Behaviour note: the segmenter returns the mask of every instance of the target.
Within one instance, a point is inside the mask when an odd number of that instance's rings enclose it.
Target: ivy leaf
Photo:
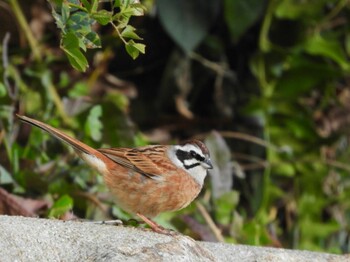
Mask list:
[[[234,40],[238,40],[243,33],[256,21],[261,14],[263,10],[264,5],[264,1],[258,0],[224,0],[224,16],[231,35]]]
[[[220,1],[212,0],[190,0],[192,1],[184,0],[171,1],[165,0],[158,0],[157,5],[159,12],[160,22],[170,36],[185,52],[191,52],[201,43],[206,36],[210,28],[216,20],[220,9]]]

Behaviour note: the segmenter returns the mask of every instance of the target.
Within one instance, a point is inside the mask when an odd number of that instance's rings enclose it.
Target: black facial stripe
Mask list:
[[[193,163],[195,164],[187,165],[184,164],[184,166],[187,170],[195,167],[200,165],[200,163]]]
[[[179,149],[179,150],[176,151],[176,155],[179,160],[180,160],[183,164],[185,160],[194,159],[198,160],[199,161],[203,161],[206,159],[195,152],[191,150],[190,152],[184,151]]]
[[[192,158],[192,156],[190,156],[190,154],[186,151],[181,150],[177,150],[176,153],[177,158],[183,163],[184,163],[184,161]]]
[[[199,161],[203,161],[206,159],[195,152],[196,151],[191,150],[190,152],[190,156],[193,158],[194,158]]]
[[[180,149],[176,151],[176,155],[178,159],[182,162],[184,166],[187,170],[195,167],[201,165],[200,161],[201,162],[202,162],[206,159],[195,152],[196,151],[191,150],[190,152],[181,150]],[[192,160],[190,159],[194,159],[198,161],[199,162],[188,165],[185,164],[186,160]]]

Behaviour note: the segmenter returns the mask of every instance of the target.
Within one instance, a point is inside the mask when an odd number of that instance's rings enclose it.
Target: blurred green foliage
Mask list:
[[[101,48],[101,43],[99,35],[93,30],[92,25],[98,23],[104,26],[108,24],[112,25],[119,36],[124,42],[126,50],[133,59],[137,58],[140,53],[145,53],[145,44],[137,43],[133,40],[143,40],[135,32],[135,28],[128,24],[131,16],[142,16],[144,13],[144,8],[139,2],[133,1],[110,1],[110,7],[111,11],[104,9],[99,9],[99,0],[85,1],[72,0],[66,1],[56,1],[52,0],[52,13],[58,28],[61,30],[61,46],[68,58],[71,65],[76,69],[80,71],[86,71],[88,66],[88,62],[81,50],[86,52],[87,48]],[[118,8],[118,12],[112,12]]]
[[[112,10],[109,4],[92,1],[57,1],[61,5],[60,14],[53,12],[60,33],[52,19],[42,20],[43,14],[51,14],[50,6],[39,2],[18,4],[16,0],[6,0],[0,11],[11,16],[2,16],[0,82],[0,186],[15,195],[48,201],[49,208],[34,211],[44,217],[64,217],[71,208],[76,216],[95,220],[117,217],[126,221],[131,217],[115,206],[104,185],[102,179],[80,162],[71,150],[40,130],[19,124],[14,117],[15,111],[28,115],[55,126],[94,147],[140,146],[153,142],[173,142],[200,134],[200,138],[208,138],[210,130],[217,130],[219,136],[224,138],[231,152],[228,158],[217,139],[211,140],[213,145],[217,144],[218,159],[232,159],[224,169],[218,168],[219,177],[211,176],[198,201],[182,211],[160,215],[156,221],[202,240],[224,240],[228,242],[315,250],[339,253],[349,252],[349,182],[350,70],[350,6],[347,0],[272,0],[266,1],[248,0],[201,0],[156,1],[141,1],[148,11],[144,16],[131,18],[135,13],[128,8],[131,1],[115,1]],[[210,187],[210,181],[214,185],[228,169],[232,173],[233,183],[227,192],[215,192],[221,188]],[[142,39],[148,47],[145,55],[134,61],[124,55],[125,49],[134,59],[145,48],[132,41]],[[36,8],[43,11],[37,15],[20,12]],[[99,46],[103,49],[83,52],[87,46]],[[78,73],[68,65],[83,71],[90,65],[86,73]],[[117,26],[120,37],[114,35]],[[60,42],[64,52],[58,47]]]

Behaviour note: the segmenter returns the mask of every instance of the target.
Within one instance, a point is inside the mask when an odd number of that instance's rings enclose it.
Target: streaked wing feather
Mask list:
[[[129,161],[129,160],[125,158],[125,151],[123,151],[128,149],[120,148],[110,148],[108,149],[98,149],[98,151],[102,153],[109,158],[118,164],[119,164],[127,168],[131,168],[132,169],[136,167]]]
[[[160,146],[151,146],[147,147],[143,147],[130,149],[131,148],[119,148],[101,149],[97,149],[102,153],[115,162],[127,168],[129,168],[146,176],[150,177],[164,174],[165,173],[163,168],[159,168],[162,166],[162,162],[164,162],[164,147]]]

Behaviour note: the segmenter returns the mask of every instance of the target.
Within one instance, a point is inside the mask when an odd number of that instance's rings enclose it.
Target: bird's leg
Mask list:
[[[155,222],[143,215],[139,213],[137,213],[137,216],[141,218],[144,222],[150,226],[154,232],[161,233],[159,234],[174,235],[175,233],[175,232],[165,228],[159,225]]]

